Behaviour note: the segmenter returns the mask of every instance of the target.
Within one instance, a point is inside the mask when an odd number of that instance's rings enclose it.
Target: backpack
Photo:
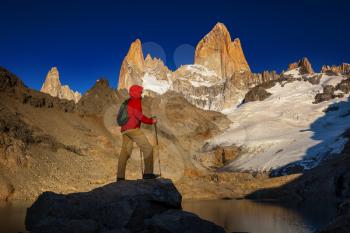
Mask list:
[[[118,112],[117,117],[117,124],[120,126],[122,126],[126,124],[129,118],[127,108],[128,110],[128,103],[130,99],[131,98],[129,98],[125,100],[121,105]]]

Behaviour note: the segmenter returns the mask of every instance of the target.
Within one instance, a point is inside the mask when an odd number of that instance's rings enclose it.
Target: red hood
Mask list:
[[[132,85],[129,90],[129,94],[131,98],[139,98],[143,97],[140,95],[142,95],[143,87],[138,85]]]

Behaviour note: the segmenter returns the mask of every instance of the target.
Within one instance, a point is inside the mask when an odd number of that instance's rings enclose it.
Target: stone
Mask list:
[[[178,210],[173,210],[173,209],[165,212],[159,215],[155,215],[151,220],[147,221],[147,224],[151,232],[165,232],[172,233],[195,232],[208,233],[211,232],[224,233],[224,230],[220,227],[208,221],[199,219],[197,215],[187,212]]]
[[[350,91],[350,79],[346,79],[342,80],[338,85],[337,83],[336,90],[339,90],[345,93],[349,93]]]
[[[242,103],[246,103],[254,101],[260,101],[264,100],[270,96],[271,96],[271,93],[267,92],[262,86],[257,86],[253,88],[245,95],[245,97]]]

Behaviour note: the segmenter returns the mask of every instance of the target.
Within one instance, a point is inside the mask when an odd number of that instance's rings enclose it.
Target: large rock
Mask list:
[[[42,85],[41,92],[49,94],[52,96],[57,97],[61,99],[73,100],[76,103],[80,100],[81,96],[81,94],[70,89],[68,85],[61,85],[61,82],[60,82],[58,69],[54,66],[48,73],[45,80],[44,84]]]
[[[120,69],[118,85],[118,89],[129,89],[130,86],[134,84],[142,84],[142,77],[144,74],[144,57],[143,55],[141,41],[137,38],[131,45],[128,52],[123,61]]]
[[[156,80],[166,80],[167,83],[170,76],[171,78],[172,73],[164,64],[162,60],[158,58],[153,58],[148,53],[145,59],[142,50],[142,46],[141,41],[137,38],[131,45],[128,52],[123,61],[121,67],[119,75],[118,88],[119,90],[124,89],[129,89],[130,86],[136,84],[145,86],[145,90],[147,87],[146,81],[150,81],[152,86],[159,84]]]
[[[174,72],[174,79],[172,82],[172,89],[177,92],[181,93],[188,101],[198,107],[204,109],[220,111],[222,109],[231,107],[240,103],[249,89],[257,85],[265,83],[279,79],[281,77],[275,72],[264,71],[263,73],[239,72],[233,73],[231,77],[224,79],[220,78],[215,72],[201,65],[184,65]]]
[[[242,49],[240,40],[237,37],[233,42],[229,33],[225,25],[221,23],[217,23],[211,31],[200,41],[196,47],[195,54],[195,64],[202,65],[216,72],[217,76],[224,78],[231,77],[233,73],[238,72],[247,71],[251,71],[245,57]]]
[[[219,110],[223,108],[224,102],[224,80],[219,77],[214,71],[210,70],[204,66],[200,65],[184,65],[174,72],[174,78],[172,82],[172,90],[182,94],[189,102],[198,107],[203,109],[212,110]]]
[[[112,183],[85,193],[76,193],[64,195],[48,192],[42,194],[27,211],[25,222],[27,230],[34,233],[49,232],[78,232],[82,233],[87,232],[175,232],[225,232],[222,228],[202,219],[195,215],[181,210],[181,196],[171,181],[166,179],[158,179],[156,180],[140,180]]]
[[[253,88],[245,95],[244,103],[255,101],[260,101],[264,100],[270,96],[271,96],[271,93],[267,92],[264,88],[260,86],[257,86]]]
[[[326,65],[322,66],[321,71],[321,73],[325,73],[331,75],[337,75],[341,74],[346,75],[350,74],[350,64],[346,63],[342,63],[342,64],[338,66],[332,65],[333,66]]]
[[[297,62],[296,62],[289,64],[288,69],[289,70],[291,70],[299,68],[299,72],[301,75],[306,74],[313,74],[314,72],[314,71],[311,64],[307,58],[305,57]]]
[[[150,54],[147,54],[144,64],[144,70],[147,75],[150,75],[156,77],[161,80],[167,80],[172,76],[172,72],[168,69],[168,67],[164,65],[163,61],[159,58],[154,57],[153,59]]]

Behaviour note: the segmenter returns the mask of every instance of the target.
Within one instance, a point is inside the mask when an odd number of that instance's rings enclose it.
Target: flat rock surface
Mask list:
[[[170,180],[166,179],[157,179],[155,180],[138,180],[113,183],[95,189],[89,192],[75,193],[64,195],[51,192],[45,192],[41,194],[31,207],[27,211],[25,223],[28,231],[37,233],[42,232],[49,232],[53,233],[58,232],[121,232],[224,232],[223,228],[200,218],[194,214],[182,211],[181,206],[182,197]]]

